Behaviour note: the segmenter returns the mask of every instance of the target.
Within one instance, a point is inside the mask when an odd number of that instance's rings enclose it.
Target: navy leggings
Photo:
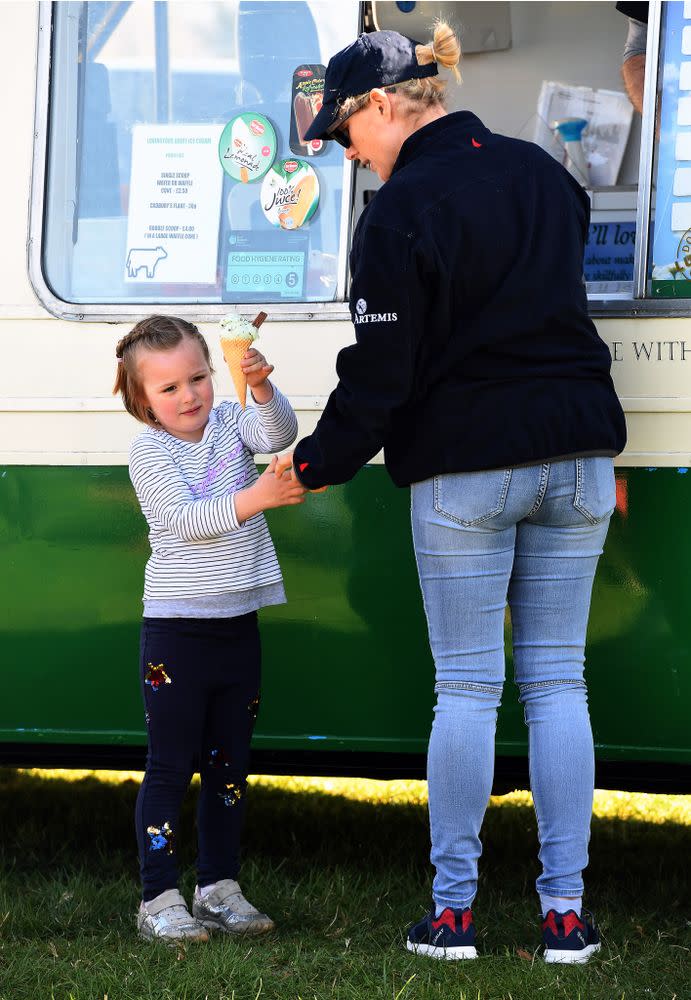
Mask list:
[[[145,776],[138,795],[135,817],[144,900],[148,901],[178,884],[177,839],[179,809],[193,773],[198,770],[202,781],[197,816],[198,831],[197,881],[200,888],[225,878],[237,879],[239,867],[239,844],[244,811],[250,742],[259,703],[261,653],[256,611],[233,619],[143,619],[140,653],[141,679],[148,733],[148,754]]]

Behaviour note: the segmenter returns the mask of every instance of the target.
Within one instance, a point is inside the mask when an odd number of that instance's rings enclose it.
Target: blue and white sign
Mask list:
[[[301,231],[293,233],[275,232],[235,231],[229,235],[225,263],[224,300],[238,302],[296,300],[304,296],[307,259],[308,237]]]

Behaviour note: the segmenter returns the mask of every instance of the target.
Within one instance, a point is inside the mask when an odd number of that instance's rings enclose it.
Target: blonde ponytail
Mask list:
[[[416,56],[419,65],[435,63],[452,70],[457,81],[461,83],[461,76],[458,67],[461,57],[461,47],[455,32],[445,21],[436,20],[432,41],[425,45],[416,46]],[[396,91],[414,107],[445,106],[447,81],[434,76],[411,80],[395,86]]]
[[[452,70],[457,81],[461,83],[461,76],[458,67],[461,57],[461,47],[455,33],[448,23],[442,20],[436,20],[434,26],[433,40],[426,45],[418,45],[415,50],[419,65],[424,65],[435,62],[444,67]]]

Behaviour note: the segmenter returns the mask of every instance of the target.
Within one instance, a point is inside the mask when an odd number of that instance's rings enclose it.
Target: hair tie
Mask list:
[[[435,52],[434,43],[432,40],[430,43],[429,43],[432,55],[433,61],[436,62],[438,61],[437,56]]]
[[[118,364],[122,364],[123,362],[123,358],[118,356],[116,356],[116,360]]]

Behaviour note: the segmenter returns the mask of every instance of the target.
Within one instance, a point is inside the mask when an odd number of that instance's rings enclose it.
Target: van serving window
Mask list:
[[[584,258],[584,278],[593,316],[675,313],[688,312],[688,304],[654,294],[650,280],[652,264],[648,235],[655,202],[653,162],[657,155],[656,124],[657,94],[663,89],[662,70],[658,79],[658,47],[661,9],[674,8],[675,28],[663,21],[662,40],[681,23],[691,31],[691,5],[677,0],[666,5],[657,0],[639,4],[588,2],[571,3],[549,2],[474,3],[460,1],[441,4],[445,16],[459,28],[464,55],[462,63],[463,86],[448,88],[448,110],[471,109],[491,130],[536,143],[565,165],[588,192],[591,202],[591,221]],[[405,5],[373,0],[372,13],[376,28],[394,28],[413,38],[428,39],[429,19],[425,3]],[[358,169],[356,180],[356,207],[360,211],[380,185],[371,172]],[[660,143],[660,160],[665,149],[676,145],[675,129],[663,127]],[[630,59],[642,73],[632,85]],[[679,174],[677,187],[687,190],[688,182]],[[677,296],[683,286],[677,276]]]
[[[304,132],[321,105],[324,66],[330,54],[349,43],[360,29],[358,4],[334,5],[323,0],[280,2],[237,1],[156,3],[140,0],[136,3],[88,2],[42,5],[43,37],[53,36],[45,123],[47,146],[44,177],[34,179],[34,196],[41,187],[43,224],[39,274],[31,274],[43,303],[61,315],[103,314],[105,304],[118,316],[151,310],[151,305],[190,306],[263,303],[275,305],[274,312],[294,310],[300,304],[344,301],[351,167],[336,144],[304,141]]]
[[[653,187],[655,211],[655,225],[651,237],[649,264],[650,294],[659,299],[691,299],[691,3],[671,2],[663,5],[660,34],[659,105],[659,124],[656,135],[655,183]]]

